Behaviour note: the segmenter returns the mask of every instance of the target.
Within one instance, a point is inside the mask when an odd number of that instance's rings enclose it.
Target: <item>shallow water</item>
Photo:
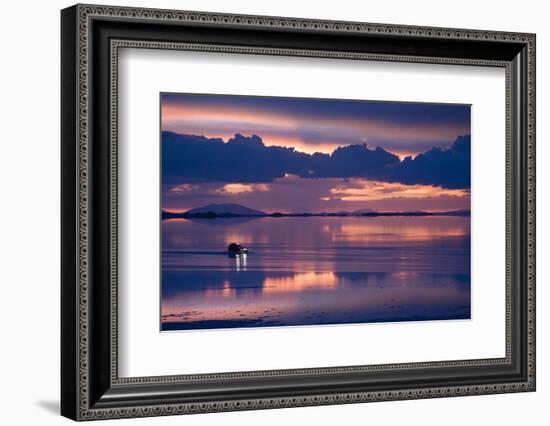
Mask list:
[[[176,219],[163,221],[162,290],[161,320],[163,330],[176,330],[241,327],[304,325],[470,318],[470,218],[466,217],[284,217],[280,218],[246,218],[199,220]],[[250,252],[245,258],[228,257],[224,249],[232,242],[238,242],[249,248]]]

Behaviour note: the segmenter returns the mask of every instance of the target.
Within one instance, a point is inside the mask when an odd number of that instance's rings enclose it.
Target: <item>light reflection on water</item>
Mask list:
[[[340,217],[288,218],[252,219],[168,220],[163,222],[162,322],[164,330],[207,328],[273,326],[470,318],[470,222],[468,217]],[[238,242],[247,246],[251,252],[248,256],[234,258],[226,255],[225,248],[231,242]]]

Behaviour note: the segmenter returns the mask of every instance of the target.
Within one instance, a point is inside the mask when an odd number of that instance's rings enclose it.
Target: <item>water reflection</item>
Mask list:
[[[238,271],[246,271],[247,269],[247,255],[245,252],[244,254],[236,256],[234,256],[235,262],[235,269]]]
[[[184,329],[344,323],[470,318],[470,234],[469,217],[380,218],[333,217],[329,218],[268,218],[236,223],[232,219],[204,221],[163,221],[163,258],[161,319],[164,330],[180,330]],[[247,245],[252,252],[246,256],[230,257],[222,250],[228,241],[238,241]]]

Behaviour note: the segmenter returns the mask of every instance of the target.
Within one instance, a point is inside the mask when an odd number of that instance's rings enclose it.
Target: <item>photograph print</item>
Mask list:
[[[471,152],[470,105],[310,98],[270,97],[210,94],[160,93],[161,196],[161,281],[160,330],[165,331],[326,325],[436,320],[468,320],[471,314],[470,224]]]

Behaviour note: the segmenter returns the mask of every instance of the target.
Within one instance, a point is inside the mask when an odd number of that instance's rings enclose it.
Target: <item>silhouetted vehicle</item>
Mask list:
[[[227,249],[230,256],[239,256],[244,255],[248,253],[248,249],[240,244],[238,243],[230,243]]]

